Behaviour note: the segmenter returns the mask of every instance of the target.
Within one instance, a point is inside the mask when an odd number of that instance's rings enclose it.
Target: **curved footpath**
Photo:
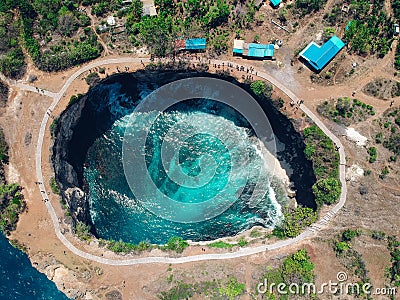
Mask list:
[[[228,259],[241,257],[276,249],[291,245],[313,236],[319,230],[342,208],[346,200],[346,196],[347,190],[345,176],[345,168],[346,160],[344,148],[339,139],[323,124],[321,120],[308,109],[305,105],[301,104],[300,109],[311,118],[336,145],[338,147],[340,156],[340,180],[342,188],[339,202],[321,219],[295,238],[279,241],[273,244],[254,247],[241,248],[234,252],[210,254],[205,254],[181,257],[149,257],[126,259],[109,259],[91,254],[83,251],[79,249],[68,240],[61,232],[59,220],[51,203],[47,197],[47,192],[43,184],[42,163],[42,151],[43,143],[46,127],[51,113],[73,81],[79,76],[90,69],[104,65],[115,64],[149,62],[149,58],[139,58],[123,57],[125,58],[106,59],[97,61],[84,66],[70,76],[59,92],[55,93],[43,90],[39,90],[29,85],[13,81],[7,81],[12,85],[24,90],[35,92],[53,98],[53,101],[43,117],[40,128],[36,150],[36,174],[39,188],[43,199],[52,220],[56,235],[63,244],[73,253],[83,258],[103,264],[118,266],[127,265],[158,263],[169,263],[174,264],[198,261]],[[300,99],[282,83],[267,73],[257,70],[258,76],[270,82],[279,89],[283,91],[293,102],[299,103]],[[212,64],[230,64],[242,66],[246,68],[251,66],[233,62],[218,60],[211,60]]]

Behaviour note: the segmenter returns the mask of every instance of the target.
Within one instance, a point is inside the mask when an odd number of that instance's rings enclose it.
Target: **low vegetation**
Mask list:
[[[284,213],[284,217],[281,224],[277,226],[273,229],[273,234],[279,238],[290,238],[295,237],[301,233],[305,228],[309,226],[317,220],[317,212],[310,208],[300,206],[294,209],[289,209]]]
[[[386,100],[387,99],[395,97],[400,96],[400,82],[394,80],[383,78],[379,78],[370,82],[364,86],[363,91],[366,94],[377,98]]]
[[[234,277],[229,277],[225,280],[219,280],[215,279],[212,281],[204,281],[197,283],[185,283],[181,281],[174,281],[172,288],[167,291],[161,292],[158,296],[159,299],[164,300],[173,300],[188,299],[193,297],[197,295],[202,298],[217,299],[227,299],[232,300],[237,299],[237,297],[245,293],[246,289],[245,284],[240,282]],[[166,281],[171,282],[173,279],[173,277],[169,277]]]
[[[243,247],[247,245],[249,243],[243,238],[245,237],[241,237],[237,243],[228,243],[223,241],[219,241],[208,244],[206,245],[209,247],[214,248],[231,249],[236,246]]]
[[[167,244],[161,247],[162,250],[169,250],[174,251],[178,253],[182,253],[186,247],[187,248],[189,246],[188,242],[180,237],[179,237],[173,236],[175,237],[171,237],[168,241]]]
[[[375,111],[373,107],[362,102],[357,99],[351,99],[347,97],[343,97],[336,100],[326,101],[319,105],[317,108],[318,113],[327,118],[337,123],[347,126],[351,124],[361,122],[365,120],[371,116],[375,115]]]
[[[349,17],[352,18],[348,24],[345,32],[344,41],[348,44],[350,51],[361,55],[372,54],[376,54],[381,58],[385,56],[389,51],[393,41],[393,21],[386,13],[384,9],[384,1],[379,0],[372,3],[367,2],[363,0],[352,0],[350,3]]]
[[[15,229],[19,218],[19,214],[23,212],[26,206],[22,193],[21,194],[22,188],[18,184],[15,183],[11,184],[0,184],[0,229],[4,232],[2,233],[8,234]]]
[[[395,162],[400,154],[400,108],[394,108],[387,110],[379,120],[378,122],[381,131],[377,133],[378,138],[384,147],[391,151],[393,155],[389,160]]]
[[[59,124],[59,120],[58,118],[54,118],[51,124],[50,125],[50,130],[51,138],[54,138],[56,133],[58,129]]]
[[[1,127],[0,129],[0,168],[3,170],[5,164],[8,164],[9,159],[8,152],[8,146],[5,140],[4,132],[3,131]],[[4,181],[4,178],[3,179]]]
[[[68,107],[71,106],[76,103],[80,101],[84,95],[82,94],[79,94],[71,96],[70,100],[68,104]]]
[[[147,242],[141,242],[138,244],[127,243],[122,241],[107,241],[106,244],[107,244],[107,248],[115,253],[128,253],[136,251],[142,251],[154,248],[153,245],[152,245]]]
[[[261,80],[255,80],[257,81],[253,81],[250,85],[250,89],[258,96],[262,96],[269,99],[271,98],[273,88],[272,85]]]
[[[4,107],[6,104],[8,100],[9,90],[8,86],[0,80],[0,107]]]
[[[75,225],[75,233],[79,239],[80,239],[87,242],[91,241],[92,235],[90,232],[90,226],[80,221],[77,221]]]
[[[26,66],[22,49],[19,43],[20,34],[21,28],[21,23],[14,12],[2,10],[0,6],[0,37],[1,35],[0,44],[0,72],[9,77],[14,78],[20,78],[24,74]]]
[[[20,46],[22,44],[38,68],[45,71],[56,71],[65,69],[98,57],[103,49],[89,26],[91,21],[88,16],[78,9],[79,4],[73,1],[43,0],[19,0],[17,1],[3,1],[0,6],[0,30],[7,39],[2,39],[3,44],[0,48],[4,55],[0,61],[0,70],[10,77],[18,77],[23,74],[25,67],[24,55]]]
[[[266,290],[265,296],[269,299],[290,299],[283,296],[290,295],[289,290],[289,286],[293,283],[300,287],[304,284],[310,283],[314,283],[315,278],[314,271],[314,264],[310,260],[310,258],[306,250],[302,249],[284,259],[282,263],[279,267],[274,269],[268,267],[265,274],[258,280],[261,282],[275,283],[275,287],[281,284],[282,290],[287,293],[278,293],[276,288],[270,294],[270,291]],[[300,288],[299,290],[299,296],[303,292]],[[313,298],[313,293],[309,297]]]
[[[312,188],[314,194],[316,198],[316,202],[319,207],[324,204],[333,204],[339,199],[341,191],[341,185],[339,179],[339,162],[340,164],[339,154],[335,148],[334,143],[323,132],[320,128],[315,125],[313,125],[304,129],[304,136],[306,147],[304,151],[307,158],[312,162],[315,175],[316,175],[317,181]]]
[[[341,185],[338,179],[333,177],[328,177],[326,178],[320,179],[312,186],[312,190],[315,196],[315,200],[318,206],[320,207],[324,204],[326,204],[330,205],[336,203],[340,196],[341,192]]]
[[[312,13],[314,13],[318,11],[325,5],[326,1],[327,0],[295,0],[295,4],[293,9],[296,11],[300,18]]]
[[[87,84],[92,87],[93,86],[99,82],[100,80],[100,78],[97,72],[93,72],[89,74],[86,78],[86,80],[85,78]],[[74,97],[73,95],[71,98],[71,100],[73,96]]]
[[[2,129],[0,127],[0,229],[4,234],[8,235],[11,231],[15,230],[17,223],[19,219],[19,215],[25,210],[26,206],[22,192],[22,188],[19,184],[15,183],[7,183],[4,174],[4,167],[8,162],[8,146],[5,140],[4,134]]]
[[[391,259],[391,265],[388,270],[387,275],[392,285],[396,287],[400,287],[400,243],[395,236],[389,236],[388,239],[388,250],[390,251]]]
[[[372,163],[376,161],[377,157],[377,152],[376,147],[369,147],[367,151],[367,152],[369,155],[369,162]]]
[[[146,241],[142,241],[137,244],[122,241],[108,240],[109,241],[99,239],[99,246],[106,246],[106,248],[116,253],[122,253],[127,254],[133,252],[139,252],[147,250],[156,249],[160,249],[164,251],[173,251],[177,253],[182,253],[186,247],[190,246],[187,241],[179,237],[171,237],[165,245],[159,245],[151,244]]]
[[[10,243],[14,248],[19,250],[27,254],[28,252],[28,250],[26,246],[17,240],[16,239],[12,239],[8,241],[10,242]]]
[[[395,52],[396,50],[395,55],[395,57],[394,66],[396,70],[400,70],[400,43],[398,43]]]
[[[50,185],[51,189],[54,194],[60,195],[60,191],[58,187],[57,183],[54,177],[53,176],[50,180]]]
[[[188,38],[203,37],[207,38],[207,46],[209,51],[218,55],[227,51],[229,47],[230,33],[235,31],[240,34],[241,30],[247,28],[251,28],[254,23],[262,21],[255,18],[257,7],[254,1],[249,1],[246,3],[234,1],[220,0],[215,1],[209,0],[202,1],[198,0],[193,0],[184,2],[164,1],[154,1],[158,8],[158,15],[153,17],[145,16],[141,17],[142,6],[137,1],[133,1],[131,9],[120,13],[126,16],[127,20],[126,26],[130,41],[135,46],[147,45],[151,53],[157,56],[166,56],[176,53],[175,44],[175,40],[181,38]]]
[[[360,296],[365,296],[361,286],[366,283],[370,283],[370,279],[368,276],[368,271],[362,257],[360,253],[353,249],[352,244],[354,238],[360,236],[363,232],[360,230],[348,229],[343,231],[339,238],[334,242],[334,250],[342,265],[346,267],[349,272],[361,280],[355,283],[355,288],[352,289],[358,289],[360,292]],[[348,292],[352,292],[351,290]]]

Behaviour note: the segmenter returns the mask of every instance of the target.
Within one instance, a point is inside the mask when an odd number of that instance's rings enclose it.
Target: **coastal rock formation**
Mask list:
[[[81,116],[82,110],[85,106],[86,100],[86,96],[79,102],[74,104],[66,111],[56,120],[55,137],[53,148],[52,161],[53,167],[55,172],[56,180],[59,186],[61,193],[63,199],[67,205],[72,216],[75,221],[78,220],[90,225],[89,209],[85,192],[81,190],[76,171],[72,165],[68,162],[69,144],[72,138],[74,129]]]
[[[99,299],[98,295],[100,291],[95,291],[88,288],[88,283],[93,276],[97,276],[96,269],[90,270],[85,268],[79,269],[74,271],[55,259],[52,254],[38,253],[31,257],[31,260],[34,267],[46,275],[48,279],[54,282],[59,290],[66,294],[69,299]]]

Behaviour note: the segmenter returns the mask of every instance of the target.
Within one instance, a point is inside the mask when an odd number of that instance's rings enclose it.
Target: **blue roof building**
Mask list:
[[[247,54],[245,53],[243,54],[249,57],[259,58],[272,57],[273,57],[274,53],[274,45],[272,44],[261,44],[252,43],[248,44],[248,50]]]
[[[247,57],[264,59],[262,58],[273,58],[274,54],[274,49],[275,49],[273,44],[265,44],[249,43],[245,43],[244,40],[239,40],[235,39],[234,41],[233,52],[234,55],[241,55]]]
[[[281,2],[281,0],[270,0],[271,5],[275,8],[277,8]]]
[[[206,48],[206,38],[196,38],[192,39],[186,39],[185,42],[185,49],[188,50],[205,50]]]
[[[309,63],[316,71],[320,71],[334,58],[345,45],[337,36],[333,36],[333,37],[326,42],[326,43],[321,46],[318,45],[314,42],[312,42],[304,49],[300,52],[299,56]]]

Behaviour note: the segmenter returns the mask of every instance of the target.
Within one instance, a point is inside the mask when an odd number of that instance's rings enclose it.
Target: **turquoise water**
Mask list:
[[[123,95],[118,93],[118,85],[109,86],[107,92],[110,98],[110,111],[121,115],[108,131],[95,141],[89,149],[86,157],[84,175],[89,193],[89,202],[92,221],[97,235],[101,238],[119,240],[136,243],[146,240],[152,243],[164,243],[173,235],[196,241],[201,240],[210,240],[224,236],[230,236],[257,225],[273,227],[281,215],[281,207],[279,202],[284,201],[285,195],[277,193],[270,181],[270,173],[255,146],[259,143],[248,128],[242,116],[226,106],[210,100],[194,100],[181,103],[162,113],[150,128],[146,143],[145,159],[149,175],[160,192],[177,202],[198,204],[207,201],[223,192],[225,197],[234,199],[233,204],[226,211],[212,219],[194,223],[181,223],[162,218],[147,210],[131,191],[125,177],[122,161],[122,147],[124,135],[128,126],[132,135],[143,130],[140,124],[146,124],[146,119],[150,115],[123,112],[124,108],[118,104],[124,102]],[[167,139],[178,147],[176,163],[163,164],[161,153],[162,143]],[[263,182],[265,192],[252,204],[248,203],[256,182],[260,177]],[[184,129],[189,128],[198,133],[192,135],[182,141],[177,134],[170,134],[171,129],[179,128],[181,123]],[[249,159],[244,162],[239,159],[245,153],[250,153]],[[224,141],[216,137],[218,132],[224,134]],[[194,212],[180,210],[177,214],[189,214]],[[232,172],[233,164],[236,168],[236,172]],[[242,164],[238,167],[238,160]]]
[[[61,300],[68,299],[63,293],[58,290],[53,282],[47,279],[47,277],[32,267],[31,263],[27,256],[27,255],[11,246],[6,238],[0,232],[0,247],[1,251],[0,268],[0,299],[5,300],[10,300],[14,299],[19,300],[37,300],[41,299],[46,300]]]

